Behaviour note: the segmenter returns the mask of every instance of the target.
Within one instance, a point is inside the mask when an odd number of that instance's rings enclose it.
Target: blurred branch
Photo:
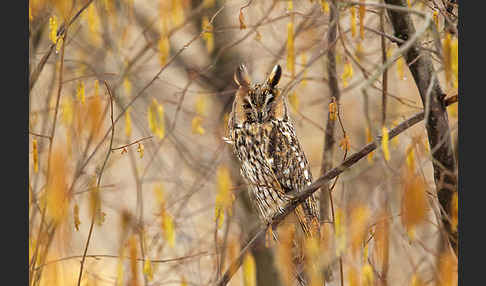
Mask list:
[[[443,92],[437,79],[434,75],[434,68],[429,56],[420,51],[418,42],[413,42],[408,49],[403,50],[403,56],[408,64],[418,89],[425,108],[428,113],[426,120],[426,128],[431,149],[433,158],[434,178],[439,202],[441,206],[442,222],[448,234],[450,243],[457,257],[457,245],[458,233],[452,229],[450,222],[445,218],[451,215],[451,202],[453,194],[457,191],[456,167],[450,134],[448,117],[444,102],[445,93]],[[396,37],[406,40],[414,38],[416,34],[414,24],[409,13],[401,11],[387,9],[395,32]],[[388,4],[405,7],[407,3],[403,0],[384,0]],[[399,44],[400,48],[407,44]],[[449,185],[453,187],[445,187]]]
[[[327,35],[328,50],[327,53],[327,65],[328,83],[331,101],[328,107],[328,114],[324,138],[324,143],[321,170],[321,177],[332,168],[335,146],[335,131],[336,111],[340,103],[340,93],[336,68],[336,60],[335,45],[331,43],[337,42],[337,34],[339,19],[339,9],[335,0],[329,1],[330,11],[329,29]],[[334,207],[331,190],[337,181],[337,178],[332,187],[327,184],[322,187],[319,200],[320,202],[320,211],[321,221],[328,221],[332,220],[334,227]],[[341,257],[339,258],[340,280],[342,286],[344,282],[343,275],[343,266]],[[332,276],[332,268],[330,265],[326,272],[329,272],[331,277],[325,278],[329,280]],[[329,215],[329,208],[331,211],[331,218]],[[329,106],[334,106],[334,110]],[[328,196],[324,195],[326,192]]]
[[[88,255],[77,255],[73,256],[65,257],[47,262],[42,265],[40,265],[35,269],[37,270],[47,265],[64,261],[75,259],[83,258],[83,256],[87,258],[92,258],[96,259],[105,258],[114,258],[118,259],[121,257],[118,255],[96,254],[90,254]],[[189,259],[206,255],[212,255],[206,251],[202,252],[185,256],[173,258],[163,259],[136,258],[137,261],[144,261],[148,260],[152,263],[164,263],[175,262]]]
[[[328,83],[331,101],[331,104],[339,105],[340,93],[337,76],[336,65],[335,45],[331,44],[337,40],[337,23],[339,20],[339,13],[338,8],[336,5],[336,1],[330,1],[330,23],[327,38],[328,45],[327,56],[327,63]],[[332,168],[332,160],[334,152],[335,140],[334,136],[335,124],[335,114],[329,109],[324,138],[324,145],[321,169],[321,175],[322,175]],[[320,207],[321,221],[329,221],[329,198],[321,195],[320,198]]]
[[[111,154],[112,148],[115,129],[113,115],[113,97],[111,88],[108,83],[104,81],[105,86],[108,92],[110,100],[110,104],[111,132],[111,137],[108,151],[106,155],[105,159],[101,168],[97,182],[97,188],[99,188],[101,181],[102,176],[107,162]],[[81,282],[84,265],[91,237],[93,232],[93,228],[96,216],[96,210],[93,209],[91,222],[87,239],[83,255],[81,262],[77,285],[80,286]]]
[[[379,136],[375,141],[368,144],[361,148],[361,150],[353,154],[344,161],[338,166],[332,169],[324,174],[303,190],[289,193],[293,197],[292,201],[288,203],[281,213],[274,217],[271,224],[263,226],[261,226],[254,236],[245,246],[241,251],[239,257],[231,263],[221,279],[215,284],[220,285],[226,285],[242,264],[243,258],[247,250],[253,247],[256,240],[265,234],[267,228],[271,226],[275,227],[289,214],[299,205],[304,202],[307,198],[331,180],[339,175],[380,146],[382,136]],[[424,119],[425,112],[420,112],[399,124],[388,132],[389,139],[391,139],[413,126]],[[447,106],[456,102],[457,102],[457,96],[454,96],[444,101],[444,105]]]
[[[67,28],[62,37],[61,55],[59,73],[58,90],[56,100],[53,123],[52,128],[50,134],[47,158],[47,178],[51,173],[51,163],[52,151],[55,133],[60,101],[63,84],[62,84],[64,64],[65,47],[65,43],[67,36]],[[39,248],[40,243],[37,243],[34,252],[32,260],[30,267],[29,276],[29,286],[33,282],[39,280],[32,281],[35,266],[37,261]],[[41,237],[47,210],[46,204],[42,210],[41,220],[37,238],[38,237]],[[40,279],[41,272],[37,272],[37,277]],[[45,249],[46,254],[48,249]],[[47,255],[42,256],[44,257]]]

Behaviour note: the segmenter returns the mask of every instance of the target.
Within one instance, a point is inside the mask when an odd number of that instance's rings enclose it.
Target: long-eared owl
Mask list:
[[[277,86],[282,74],[281,66],[277,64],[263,83],[251,83],[248,73],[244,65],[240,65],[235,72],[234,79],[238,86],[228,123],[229,139],[233,146],[236,155],[241,165],[241,173],[248,185],[249,196],[261,220],[265,223],[270,223],[273,216],[281,212],[290,199],[289,193],[293,191],[301,191],[313,181],[307,159],[296,136],[295,128],[290,118],[287,97],[281,94]],[[319,211],[316,196],[312,195],[294,210],[304,233],[310,237],[319,232]]]

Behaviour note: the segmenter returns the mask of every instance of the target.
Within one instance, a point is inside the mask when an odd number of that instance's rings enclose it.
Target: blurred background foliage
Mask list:
[[[259,222],[248,202],[246,188],[228,144],[224,142],[227,118],[236,88],[232,75],[239,63],[245,63],[254,81],[262,81],[276,63],[284,67],[280,87],[287,89],[298,134],[316,179],[321,171],[326,122],[339,114],[346,137],[340,128],[335,128],[336,147],[330,158],[334,166],[340,163],[346,151],[351,154],[410,116],[424,109],[417,88],[404,59],[400,57],[388,68],[386,117],[382,115],[382,79],[375,81],[364,91],[355,87],[382,66],[382,50],[389,56],[398,48],[387,16],[381,26],[382,7],[349,1],[178,0],[97,0],[93,1],[31,0],[29,4],[29,144],[29,280],[32,285],[207,285],[215,283],[251,237]],[[337,256],[342,258],[344,285],[455,285],[457,277],[457,259],[447,252],[438,252],[437,243],[441,233],[437,217],[438,209],[429,145],[423,122],[386,143],[340,176],[333,190],[333,220],[325,218],[322,226],[323,240],[307,250],[313,261],[336,266]],[[435,52],[433,28],[429,28],[421,37],[423,49],[428,50],[446,95],[457,95],[458,58],[456,22],[458,8],[442,0],[408,0],[408,8],[430,14],[440,37],[442,55]],[[290,285],[285,245],[262,240],[245,257],[243,266],[231,280],[230,285]],[[327,49],[334,44],[337,75],[341,97],[338,103],[332,99],[328,86]],[[339,18],[336,44],[328,43],[330,8],[336,2]],[[457,142],[457,103],[447,108],[452,139]],[[452,226],[457,227],[457,193],[453,199]],[[423,18],[412,15],[417,27],[424,24]],[[340,272],[336,272],[330,285],[338,285]],[[318,276],[311,285],[323,284]],[[385,34],[385,47],[380,41]]]

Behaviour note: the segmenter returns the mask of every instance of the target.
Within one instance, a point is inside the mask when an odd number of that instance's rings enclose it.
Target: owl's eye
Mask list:
[[[248,99],[244,99],[243,104],[243,108],[246,109],[250,109],[251,107],[251,105]]]

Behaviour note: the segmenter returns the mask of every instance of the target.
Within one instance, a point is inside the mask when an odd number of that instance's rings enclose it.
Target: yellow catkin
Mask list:
[[[277,244],[276,257],[277,268],[282,280],[283,285],[289,286],[293,285],[294,272],[295,268],[293,261],[294,257],[292,251],[293,244],[295,237],[295,226],[288,224],[283,225],[279,231],[279,243]]]
[[[366,141],[367,143],[371,143],[373,140],[372,134],[370,128],[368,127],[366,127]],[[367,155],[367,159],[370,164],[373,163],[373,152],[371,152]]]
[[[33,139],[32,141],[33,157],[33,168],[35,173],[39,172],[38,171],[38,165],[39,167],[38,158],[38,154],[37,139]]]
[[[84,104],[85,102],[85,88],[83,80],[82,82],[81,80],[78,84],[76,92],[76,96],[81,103]]]
[[[414,173],[415,171],[415,154],[413,145],[411,145],[408,149],[406,158],[406,162],[407,166],[410,171],[410,172]]]
[[[127,108],[126,112],[125,113],[125,135],[129,138],[130,138],[132,131],[131,114],[131,108]]]
[[[164,188],[162,184],[157,184],[154,188],[154,194],[157,202],[160,206],[160,208],[165,210],[165,192]]]
[[[138,278],[137,259],[137,247],[136,236],[132,235],[129,240],[128,242],[129,248],[130,270],[131,276],[131,281],[130,285],[133,286],[138,286],[139,284]]]
[[[340,54],[338,47],[335,52],[336,65],[338,65],[338,66],[342,64],[343,61],[341,53]]]
[[[365,243],[365,245],[363,249],[363,263],[366,263],[368,261],[369,249],[369,244],[367,243]]]
[[[352,209],[350,216],[350,220],[351,226],[350,224],[351,253],[356,257],[362,247],[367,231],[367,224],[370,214],[370,210],[363,206],[357,206]]]
[[[407,4],[408,8],[411,8],[412,7],[411,2],[411,0],[407,0]]]
[[[121,256],[120,254],[117,264],[116,277],[116,286],[121,286],[123,285],[124,277],[124,273],[123,264],[125,248],[122,248],[121,252]]]
[[[351,27],[351,31],[352,37],[355,37],[356,35],[356,8],[353,4],[350,8],[350,13]]]
[[[207,16],[203,16],[202,21],[203,39],[205,40],[206,44],[206,48],[208,52],[208,53],[212,53],[212,52],[214,48],[214,39],[213,26],[209,21],[208,17]]]
[[[406,169],[403,179],[403,196],[401,204],[401,217],[402,223],[405,227],[411,240],[415,238],[415,228],[425,220],[428,207],[425,190],[426,186],[421,176],[415,174]]]
[[[96,45],[100,44],[100,40],[101,40],[99,33],[100,27],[100,20],[94,4],[91,4],[86,10],[86,12],[82,14],[88,24],[89,32],[89,36],[93,44]]]
[[[154,193],[156,198],[157,203],[159,204],[161,219],[161,230],[162,228],[164,238],[168,242],[170,247],[175,247],[175,230],[173,218],[167,211],[166,208],[165,192],[162,184],[157,184],[154,189]]]
[[[240,10],[239,15],[238,20],[239,18],[240,30],[243,30],[247,28],[246,24],[245,23],[243,12],[240,8]]]
[[[452,68],[451,60],[452,56],[451,55],[451,47],[452,37],[450,33],[446,33],[446,35],[443,41],[443,57],[444,63],[445,75],[447,83],[450,83],[452,78],[452,71],[451,66]]]
[[[451,227],[453,231],[457,231],[458,219],[458,192],[454,192],[454,193],[451,200]]]
[[[445,286],[449,286],[458,285],[457,276],[458,272],[457,261],[451,252],[447,251],[440,255],[439,270],[439,278],[438,285]]]
[[[436,10],[434,10],[433,15],[433,19],[437,30],[439,31],[439,24],[438,11]]]
[[[148,281],[152,281],[153,279],[153,273],[152,264],[150,260],[151,259],[146,259],[144,263],[143,270],[144,275],[146,276]]]
[[[297,96],[297,94],[294,90],[294,92],[291,92],[291,93],[288,97],[290,105],[292,106],[295,112],[298,112],[300,104],[300,102]]]
[[[173,26],[178,26],[182,24],[184,20],[184,16],[183,1],[177,0],[172,0],[171,14],[172,18]]]
[[[244,258],[243,263],[243,277],[244,285],[247,286],[255,286],[257,285],[256,280],[256,268],[255,261],[253,255],[249,252],[247,252]]]
[[[109,15],[113,15],[115,11],[115,5],[114,0],[103,0],[103,5],[106,10],[106,11],[108,14]]]
[[[214,6],[216,1],[217,0],[204,0],[203,5],[204,8],[210,8]]]
[[[196,99],[195,104],[195,110],[197,114],[192,120],[192,133],[195,134],[203,135],[205,133],[205,129],[202,127],[203,117],[206,113],[207,107],[207,98],[204,94],[200,94]]]
[[[169,244],[169,246],[173,248],[175,245],[175,230],[173,217],[167,212],[165,211],[162,216],[162,227],[164,231],[164,237]]]
[[[304,244],[304,248],[306,260],[305,261],[306,265],[305,269],[306,273],[309,278],[309,286],[318,286],[323,285],[322,276],[320,270],[320,254],[321,252],[319,240],[313,237],[311,238],[305,239]]]
[[[287,28],[288,33],[287,44],[287,71],[288,69],[291,74],[291,78],[295,76],[295,60],[294,39],[294,25],[292,21],[288,23]]]
[[[388,263],[389,256],[390,232],[390,224],[388,211],[384,210],[378,216],[377,222],[374,230],[375,230],[374,234],[375,246],[373,249],[375,256],[377,264],[382,266]]]
[[[130,81],[128,77],[125,77],[123,82],[124,90],[126,95],[129,96],[131,95],[132,87],[131,81]]]
[[[94,97],[89,100],[88,109],[88,117],[87,122],[90,129],[89,128],[90,133],[93,138],[97,138],[101,133],[102,128],[101,124],[103,123],[103,119],[102,102],[101,97],[97,96],[98,97]],[[84,95],[82,97],[82,103],[84,99]],[[83,91],[84,89],[84,84],[83,86]],[[84,90],[83,93],[84,94]]]
[[[97,182],[95,177],[94,176],[91,180],[90,185],[91,189],[89,193],[89,198],[90,214],[93,218],[93,215],[97,221],[100,225],[103,221],[103,215],[101,211],[101,202],[100,189],[97,185]]]
[[[351,62],[347,59],[345,63],[341,77],[343,85],[343,87],[346,87],[348,85],[348,81],[353,75],[353,70]]]
[[[358,272],[354,266],[350,266],[348,272],[348,284],[346,285],[353,286],[359,286],[359,282],[360,282],[358,274]]]
[[[98,97],[99,95],[99,82],[100,81],[96,80],[94,82],[94,97]]]
[[[301,55],[301,65],[303,68],[303,72],[302,77],[301,86],[304,87],[307,85],[307,78],[306,80],[307,71],[306,67],[307,61],[307,56],[305,52],[304,51]]]
[[[219,228],[221,227],[224,219],[224,215],[225,211],[229,211],[234,199],[234,195],[231,189],[232,183],[230,174],[229,169],[225,166],[220,166],[217,171],[217,192],[215,206],[215,219]]]
[[[410,284],[408,285],[413,286],[424,286],[425,284],[419,276],[416,275],[418,274],[413,274],[411,279],[410,280]]]
[[[188,286],[188,284],[184,276],[181,277],[181,282],[180,286]]]
[[[158,102],[154,97],[148,109],[148,118],[149,128],[153,134],[154,133],[159,139],[162,139],[165,135],[165,128],[164,109],[162,105],[158,103]]]
[[[49,18],[49,39],[50,39],[52,43],[56,44],[58,39],[57,35],[58,25],[57,17],[55,15]]]
[[[321,8],[324,13],[329,13],[329,11],[330,11],[328,2],[325,0],[321,0]]]
[[[404,58],[401,55],[397,60],[397,70],[398,78],[402,80],[405,80],[405,74],[404,70],[405,62]]]
[[[365,263],[362,268],[361,274],[362,272],[361,281],[361,286],[370,286],[374,285],[374,273],[372,268],[370,264],[369,263]]]
[[[79,231],[79,226],[81,223],[79,216],[79,208],[78,204],[75,204],[74,207],[73,212],[73,216],[74,224],[76,231]]]
[[[159,40],[158,46],[159,48],[159,59],[161,66],[164,66],[167,62],[170,52],[170,44],[167,35],[163,35]]]
[[[452,78],[454,88],[458,88],[458,41],[457,37],[453,37],[455,38],[451,41],[450,52],[450,67],[453,79]]]
[[[365,6],[366,5],[360,4],[359,7],[359,11],[360,29],[360,36],[361,40],[364,40],[364,20],[366,11]],[[360,0],[361,3],[364,3],[364,0]]]
[[[389,141],[389,137],[388,130],[384,125],[382,128],[382,138],[381,143],[384,156],[385,160],[388,161],[390,160]]]
[[[55,147],[51,155],[50,162],[50,171],[47,180],[47,212],[54,221],[59,222],[64,219],[67,213],[67,209],[69,204],[68,185],[68,168],[66,155],[60,147]]]
[[[329,108],[328,106],[329,112],[329,120],[336,120],[337,116],[337,110],[336,103],[334,100],[330,103],[329,104]]]
[[[257,41],[261,41],[262,37],[261,33],[257,30],[255,31],[255,35],[254,39]]]
[[[192,133],[195,134],[203,135],[205,133],[205,129],[202,126],[202,117],[198,116],[195,116],[192,121]]]
[[[197,114],[202,116],[206,115],[208,102],[207,96],[203,94],[201,94],[196,98],[195,103],[195,110]]]
[[[139,143],[137,149],[138,154],[139,152],[140,158],[143,158],[144,154],[144,145],[141,143]]]
[[[340,257],[342,253],[344,253],[346,246],[346,229],[344,212],[339,208],[337,208],[335,214],[335,231],[336,251],[336,255]]]

